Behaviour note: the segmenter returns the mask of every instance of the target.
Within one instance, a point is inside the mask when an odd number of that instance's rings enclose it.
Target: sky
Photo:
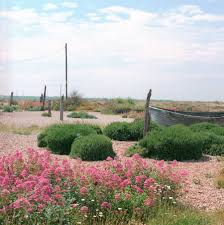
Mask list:
[[[157,99],[190,100],[224,100],[224,0],[218,0],[135,0],[127,0],[123,1],[113,0],[83,0],[78,1],[68,0],[64,1],[60,0],[53,1],[47,0],[32,1],[28,0],[0,0],[0,94],[8,94],[13,90],[15,95],[34,95],[39,96],[46,83],[48,96],[58,96],[65,93],[65,43],[68,43],[68,89],[69,93],[76,90],[85,97],[98,97],[102,98],[121,97],[129,97],[144,100],[150,87],[153,91],[152,98]]]

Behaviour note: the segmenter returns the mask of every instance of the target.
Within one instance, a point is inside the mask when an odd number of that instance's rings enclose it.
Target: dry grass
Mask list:
[[[0,123],[0,132],[7,132],[21,135],[25,135],[38,134],[36,133],[40,132],[41,128],[36,125],[32,125],[27,127],[22,127],[8,126],[4,124]]]

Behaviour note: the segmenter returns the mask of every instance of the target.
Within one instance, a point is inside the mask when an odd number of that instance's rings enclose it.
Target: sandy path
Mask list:
[[[8,126],[19,127],[28,127],[32,125],[36,125],[40,127],[42,127],[50,125],[56,123],[60,123],[60,116],[59,112],[55,111],[52,112],[52,117],[43,117],[41,116],[42,112],[30,112],[24,111],[24,112],[2,113],[1,112],[0,119],[0,123],[2,123]],[[97,117],[97,119],[84,119],[68,118],[67,115],[71,112],[65,112],[64,117],[64,122],[67,123],[89,123],[98,124],[103,126],[116,121],[122,121],[131,122],[134,120],[130,118],[123,118],[119,115],[105,115],[98,112],[91,112],[89,113]]]

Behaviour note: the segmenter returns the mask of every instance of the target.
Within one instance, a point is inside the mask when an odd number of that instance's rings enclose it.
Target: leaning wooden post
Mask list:
[[[13,92],[11,92],[10,101],[10,107],[13,103]]]
[[[60,101],[60,120],[63,121],[63,117],[64,105],[64,95],[62,95]]]
[[[152,92],[151,88],[148,93],[145,106],[145,110],[144,123],[144,127],[143,136],[145,136],[149,130],[150,120],[150,115],[149,106]]]
[[[42,110],[44,111],[45,110],[45,106],[46,96],[46,86],[45,84],[44,90],[43,101]]]
[[[48,115],[51,116],[51,100],[48,100]]]

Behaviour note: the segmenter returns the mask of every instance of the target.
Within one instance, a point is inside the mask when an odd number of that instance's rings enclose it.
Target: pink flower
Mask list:
[[[83,206],[80,208],[80,212],[84,214],[87,214],[89,210],[87,206]]]
[[[107,157],[107,159],[105,160],[109,161],[113,161],[113,158],[111,157]]]
[[[116,200],[120,199],[120,194],[115,194],[115,198]]]
[[[125,197],[126,199],[130,199],[131,195],[127,193],[126,192]]]
[[[107,202],[103,202],[101,205],[102,208],[106,209],[110,209],[111,208],[111,204]]]
[[[75,203],[70,206],[73,208],[77,208],[78,206],[79,205]]]
[[[144,201],[144,205],[147,206],[152,206],[153,204],[153,200],[149,198],[148,198]]]
[[[83,195],[87,195],[88,193],[88,189],[86,187],[82,187],[81,189],[80,187],[80,194]]]
[[[1,192],[2,195],[5,196],[10,194],[10,191],[6,190],[8,189],[3,189]]]

